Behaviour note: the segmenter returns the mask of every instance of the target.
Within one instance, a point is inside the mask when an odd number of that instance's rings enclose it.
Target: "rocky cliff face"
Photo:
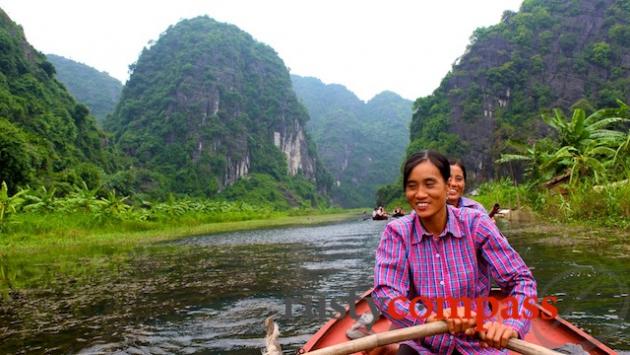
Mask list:
[[[106,125],[115,132],[118,143],[124,151],[145,167],[156,170],[173,180],[173,188],[182,192],[202,191],[206,193],[222,189],[242,177],[252,173],[264,173],[276,176],[300,174],[315,183],[318,175],[317,157],[304,130],[308,115],[293,93],[288,72],[282,61],[271,48],[254,40],[251,36],[232,25],[219,23],[206,16],[180,22],[169,28],[152,47],[144,50],[137,62],[114,115]],[[193,177],[186,187],[176,182],[178,174]]]
[[[592,108],[615,106],[615,99],[630,100],[630,2],[610,0],[557,0],[551,1],[525,0],[518,13],[506,11],[500,24],[476,30],[465,53],[456,63],[433,95],[416,100],[411,131],[410,151],[426,147],[439,149],[448,154],[462,157],[470,166],[472,175],[485,179],[501,173],[493,162],[505,148],[507,138],[526,142],[531,138],[543,136],[548,133],[539,115],[553,108],[569,109],[575,104]]]
[[[299,171],[303,171],[306,176],[314,177],[314,172],[315,168],[313,160],[308,154],[308,147],[304,133],[304,129],[298,121],[295,122],[293,127],[279,127],[281,131],[274,131],[274,145],[284,153],[287,159],[288,165],[288,173],[291,175],[296,175]]]

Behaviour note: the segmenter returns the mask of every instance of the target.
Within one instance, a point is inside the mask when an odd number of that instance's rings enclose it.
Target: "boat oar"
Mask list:
[[[344,355],[371,349],[381,346],[398,342],[445,333],[449,330],[445,321],[437,321],[420,325],[388,331],[374,334],[354,340],[305,353],[313,355]],[[516,338],[512,338],[508,342],[507,348],[525,355],[562,355],[562,354],[538,345],[527,342]]]

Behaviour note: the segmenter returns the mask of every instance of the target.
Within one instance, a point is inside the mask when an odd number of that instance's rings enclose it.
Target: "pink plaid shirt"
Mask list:
[[[536,283],[529,269],[518,254],[501,234],[492,220],[485,214],[477,210],[466,208],[459,209],[448,205],[447,226],[436,240],[424,229],[416,214],[412,213],[389,223],[383,233],[376,254],[376,259],[373,298],[377,306],[398,327],[405,327],[423,323],[423,319],[415,317],[409,312],[410,300],[417,296],[423,296],[431,299],[451,297],[456,299],[466,297],[473,299],[489,295],[492,278],[508,294],[518,300],[519,314],[528,313],[523,306],[526,296],[536,297]],[[436,353],[449,355],[456,348],[461,354],[499,353],[497,349],[482,349],[477,339],[459,335],[442,334],[404,343],[424,354]],[[525,318],[511,318],[503,321],[517,330],[522,339],[527,332],[531,322]],[[387,310],[390,300],[403,295],[406,299],[394,302],[398,313],[406,316],[399,321],[389,316]],[[417,314],[424,314],[424,310],[418,306]],[[443,307],[451,307],[445,301]]]
[[[479,210],[487,214],[488,214],[487,210],[478,202],[469,198],[467,198],[463,196],[461,196],[459,200],[459,204],[458,205],[460,208],[463,207]]]

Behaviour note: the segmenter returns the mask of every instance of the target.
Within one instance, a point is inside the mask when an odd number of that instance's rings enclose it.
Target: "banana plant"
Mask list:
[[[606,182],[611,174],[618,170],[616,165],[620,160],[627,161],[627,147],[630,143],[630,139],[622,132],[607,128],[613,124],[630,122],[627,118],[621,117],[628,106],[619,101],[620,109],[600,109],[587,117],[583,109],[575,109],[569,120],[560,109],[554,110],[554,115],[543,115],[543,121],[556,131],[559,142],[555,147],[546,147],[540,150],[537,145],[516,147],[521,154],[502,154],[498,163],[520,160],[527,162],[526,172],[535,181],[540,182],[551,177],[570,176],[570,184],[577,184],[581,177],[592,177],[596,183]]]
[[[23,195],[26,201],[23,210],[30,212],[40,212],[49,213],[54,211],[57,203],[56,191],[55,187],[49,192],[45,186],[40,186],[35,192]]]
[[[96,206],[94,212],[95,219],[101,222],[105,222],[109,220],[122,220],[128,218],[131,207],[125,201],[130,197],[126,196],[117,196],[115,191],[110,191],[106,198],[100,198],[95,203]]]
[[[86,183],[83,181],[81,186],[75,186],[74,191],[69,194],[66,198],[62,199],[58,203],[59,209],[64,212],[74,212],[79,211],[90,212],[98,208],[97,201],[98,201],[97,196],[100,187],[93,189],[89,189]]]
[[[18,192],[11,196],[9,196],[8,187],[5,181],[2,181],[0,188],[0,230],[6,230],[13,214],[17,213],[18,208],[19,208],[25,200],[20,196],[26,194],[29,190],[22,190]]]
[[[511,154],[501,154],[500,159],[496,160],[496,163],[502,164],[514,161],[522,161],[526,162],[525,172],[528,177],[535,183],[541,182],[550,178],[554,173],[552,169],[555,157],[550,151],[553,150],[546,144],[544,144],[540,141],[530,145],[525,144],[513,141],[509,141],[508,145],[519,153]]]

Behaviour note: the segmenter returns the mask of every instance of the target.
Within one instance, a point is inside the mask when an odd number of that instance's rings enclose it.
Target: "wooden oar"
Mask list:
[[[445,333],[449,330],[445,321],[437,321],[430,323],[373,334],[362,338],[305,353],[313,355],[344,355],[371,349],[388,344],[397,343],[403,341]],[[508,342],[507,348],[525,355],[562,355],[562,354],[535,344],[530,343],[516,338],[512,338]]]

